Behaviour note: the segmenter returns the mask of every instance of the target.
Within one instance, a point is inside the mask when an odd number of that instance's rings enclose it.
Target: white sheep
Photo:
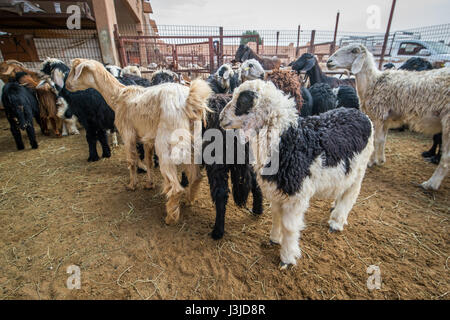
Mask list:
[[[375,150],[369,165],[381,165],[385,163],[385,144],[388,131],[390,127],[398,127],[402,124],[408,124],[411,130],[431,135],[443,132],[442,156],[440,164],[430,179],[421,185],[425,189],[438,190],[449,169],[450,163],[450,68],[419,72],[413,72],[392,70],[380,71],[376,68],[373,56],[365,46],[356,44],[341,48],[328,60],[327,65],[330,70],[342,68],[349,70],[356,76],[357,89],[362,111],[366,113],[374,123],[375,131]]]
[[[225,129],[242,129],[246,140],[250,140],[251,149],[255,157],[254,169],[260,186],[264,195],[271,203],[273,222],[270,238],[272,243],[281,244],[281,265],[282,269],[295,264],[301,254],[298,242],[301,230],[305,228],[304,215],[308,208],[310,199],[314,196],[336,200],[329,222],[330,231],[342,231],[347,222],[347,218],[359,194],[361,185],[373,148],[373,130],[371,122],[368,117],[358,110],[340,108],[316,116],[303,118],[299,117],[294,100],[276,88],[273,83],[260,80],[244,82],[234,93],[231,102],[225,107],[220,116],[221,126]]]
[[[137,181],[137,166],[138,158],[136,150],[136,142],[143,143],[145,151],[145,163],[147,168],[151,168],[154,148],[159,158],[160,170],[164,180],[163,193],[168,197],[166,223],[170,224],[178,222],[180,212],[180,199],[184,190],[178,181],[177,168],[181,163],[190,183],[187,192],[188,202],[193,202],[201,180],[200,168],[181,151],[191,151],[192,145],[191,137],[193,130],[193,122],[205,119],[208,109],[207,102],[211,92],[206,82],[199,80],[193,81],[190,88],[179,84],[167,83],[147,88],[136,86],[124,86],[98,62],[93,60],[75,59],[72,63],[72,68],[66,81],[66,88],[70,91],[85,90],[89,88],[95,89],[100,93],[115,112],[115,124],[120,133],[125,146],[130,175],[130,182],[127,189],[132,191],[136,189]],[[146,185],[147,189],[153,189],[153,180],[151,176],[151,170],[147,170],[148,181]]]

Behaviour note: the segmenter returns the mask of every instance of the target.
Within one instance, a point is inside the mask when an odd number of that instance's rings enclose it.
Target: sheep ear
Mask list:
[[[246,51],[243,56],[242,55],[241,61],[245,61],[249,59],[250,54],[250,50],[246,50]]]
[[[75,74],[73,79],[74,81],[78,80],[85,67],[89,68],[88,64],[86,62],[82,62],[84,63],[80,63],[77,67],[76,65],[75,72]]]
[[[352,65],[351,72],[356,75],[357,74],[361,71],[365,61],[365,55],[361,52],[360,54],[355,60]]]
[[[314,57],[309,59],[308,59],[305,65],[302,70],[303,71],[307,72],[308,71],[309,71],[315,66],[316,62],[316,58]]]
[[[9,66],[6,71],[7,72],[3,73],[4,76],[8,76],[11,75],[12,71],[13,73],[14,68],[13,66]]]

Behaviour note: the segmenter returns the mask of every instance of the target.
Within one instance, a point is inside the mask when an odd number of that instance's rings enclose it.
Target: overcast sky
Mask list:
[[[340,30],[345,31],[376,32],[385,32],[392,0],[269,0],[151,0],[154,13],[152,16],[158,24],[205,25],[243,28],[274,29],[296,29],[298,24],[302,24],[302,29],[333,30],[337,11],[341,11]],[[450,23],[450,0],[398,0],[393,23],[392,30],[398,30],[445,23]],[[380,7],[380,29],[370,29],[367,25],[369,15],[366,11],[373,5]]]

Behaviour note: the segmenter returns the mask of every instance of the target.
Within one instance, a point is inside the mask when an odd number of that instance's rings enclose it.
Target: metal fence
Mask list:
[[[78,58],[84,58],[102,61],[102,57],[99,42],[98,35],[96,30],[76,30],[54,29],[1,29],[8,34],[0,36],[0,46],[1,50],[0,61],[11,59],[18,60],[22,62],[29,68],[36,71],[38,70],[42,61],[49,57],[60,59],[66,63],[69,63],[71,59]]]
[[[304,30],[299,27],[293,30],[278,30],[226,28],[211,26],[158,25],[158,35],[151,39],[125,44],[124,53],[124,63],[134,63],[144,65],[163,65],[168,66],[176,64],[182,69],[197,69],[205,72],[216,69],[222,63],[232,61],[239,45],[245,43],[244,39],[252,40],[249,45],[259,54],[267,57],[278,56],[282,61],[286,65],[305,52],[313,53],[323,62],[339,47],[352,43],[360,43],[366,45],[376,56],[380,55],[384,39],[384,33],[369,33],[338,31]],[[413,39],[438,43],[442,43],[448,48],[450,41],[450,24],[443,24],[434,26],[396,31],[389,34],[386,53],[387,59],[393,53],[394,43],[402,40]],[[120,26],[120,36],[135,35],[134,26]],[[142,60],[142,48],[148,48],[146,55],[148,59]],[[246,36],[242,36],[249,31],[256,33],[259,37]]]

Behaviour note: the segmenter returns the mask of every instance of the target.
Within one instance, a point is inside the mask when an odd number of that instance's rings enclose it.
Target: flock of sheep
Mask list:
[[[406,124],[412,130],[432,135],[440,134],[435,140],[441,147],[439,164],[433,176],[421,186],[436,191],[447,174],[450,160],[450,72],[447,68],[427,71],[376,70],[373,55],[362,45],[352,45],[339,49],[327,62],[328,69],[344,69],[354,74],[356,79],[341,79],[325,76],[313,54],[305,54],[291,64],[289,69],[280,69],[279,60],[262,58],[243,45],[237,51],[235,61],[241,63],[237,68],[230,64],[223,65],[205,81],[198,79],[185,83],[183,78],[170,70],[160,70],[153,73],[150,79],[143,78],[136,67],[105,66],[93,60],[75,59],[70,67],[60,60],[46,59],[40,73],[32,72],[17,60],[0,63],[0,77],[5,83],[1,98],[18,150],[24,149],[21,132],[26,129],[32,148],[38,148],[33,123],[33,117],[47,136],[49,132],[48,121],[56,135],[78,134],[77,123],[85,128],[89,151],[88,161],[98,161],[97,140],[101,145],[103,158],[111,157],[108,133],[112,136],[113,145],[118,146],[118,132],[124,144],[130,179],[127,190],[136,190],[139,169],[147,172],[146,190],[155,188],[151,168],[159,166],[163,181],[162,191],[167,197],[166,224],[178,223],[180,215],[180,202],[184,192],[189,203],[194,202],[202,176],[202,166],[206,169],[212,199],[216,208],[216,221],[211,236],[217,240],[224,236],[225,212],[230,190],[228,182],[231,177],[233,199],[240,208],[246,205],[249,194],[253,195],[253,214],[261,215],[263,196],[270,201],[273,220],[270,242],[281,245],[281,269],[294,265],[301,254],[298,241],[305,226],[303,218],[312,197],[335,200],[329,221],[330,232],[342,231],[359,193],[367,167],[385,163],[384,149],[388,130]],[[212,140],[221,147],[215,153],[214,161],[195,161],[195,148],[199,147],[203,154],[211,151]],[[305,71],[309,86],[298,76]],[[201,139],[200,147],[192,138],[199,134]],[[231,132],[233,144],[230,149],[227,138]],[[433,147],[426,156],[434,156],[437,148]],[[239,151],[243,152],[245,161],[238,161]],[[179,179],[178,168],[184,173]]]

